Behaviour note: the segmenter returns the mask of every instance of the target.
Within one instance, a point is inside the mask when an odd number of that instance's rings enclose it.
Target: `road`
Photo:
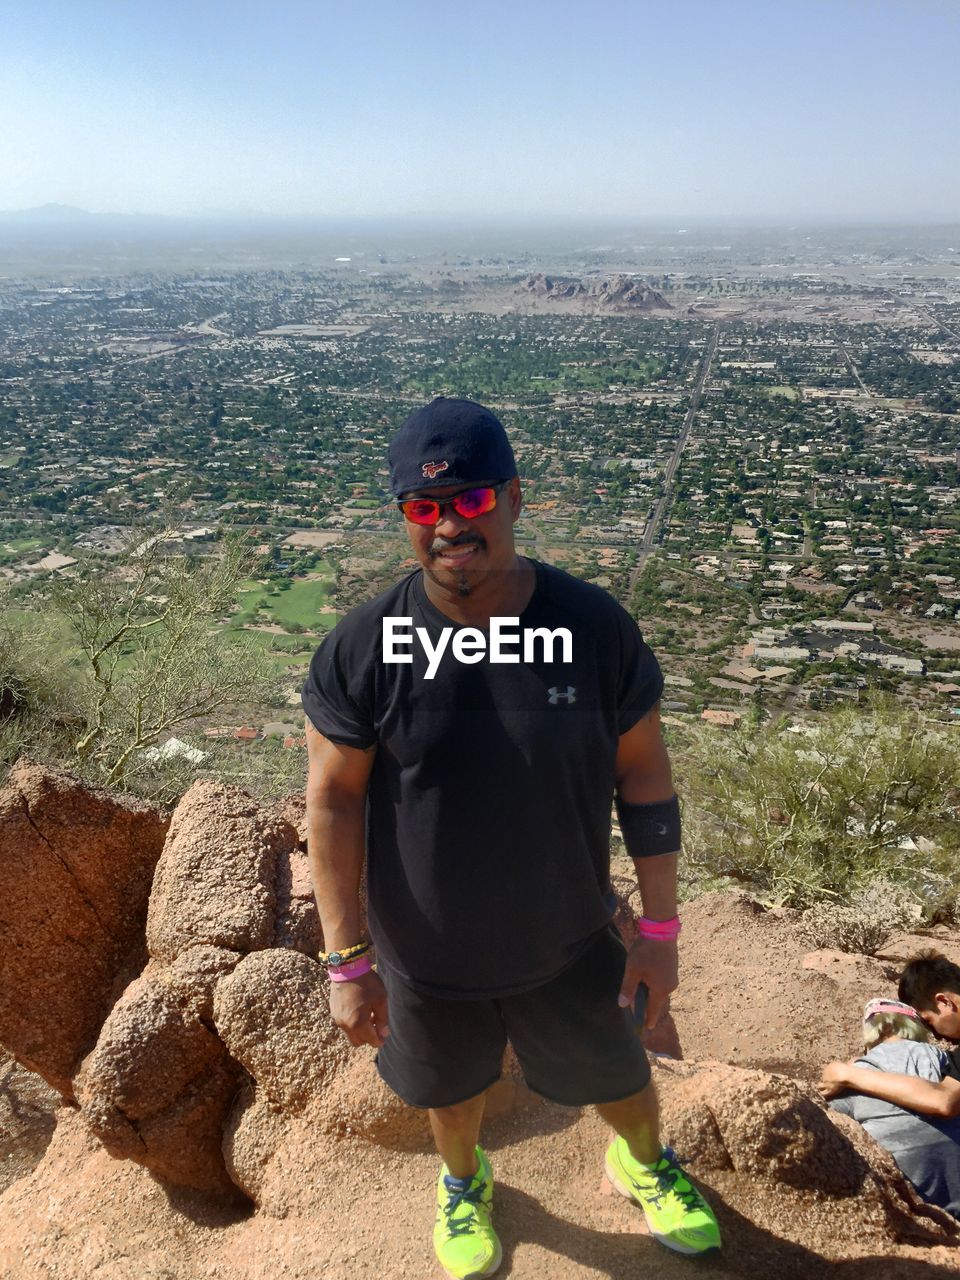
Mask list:
[[[948,326],[924,306],[920,304],[911,296],[905,296],[898,294],[892,290],[886,289],[885,291],[888,296],[905,309],[910,309],[926,318],[943,332],[955,341],[960,342],[960,332]]]
[[[839,351],[851,375],[858,384],[862,392],[873,399],[874,395],[863,381],[858,368],[850,353],[842,341],[838,343]]]
[[[663,495],[656,501],[649,515],[639,547],[637,563],[630,577],[630,588],[632,589],[640,575],[653,549],[656,536],[669,506],[674,478],[690,435],[717,348],[719,335],[719,325],[715,325],[705,350],[698,376],[678,440],[663,475]]]

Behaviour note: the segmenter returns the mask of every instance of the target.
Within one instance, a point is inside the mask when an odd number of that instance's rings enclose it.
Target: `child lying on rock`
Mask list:
[[[878,1143],[885,1148],[922,1197],[960,1219],[960,1119],[921,1116],[894,1103],[856,1091],[831,1098],[830,1107],[857,1120]],[[891,1072],[935,1085],[943,1079],[949,1056],[929,1042],[929,1032],[915,1009],[898,1001],[875,999],[866,1005],[863,1027],[865,1052],[851,1068],[868,1079]],[[828,1084],[830,1093],[839,1086]]]

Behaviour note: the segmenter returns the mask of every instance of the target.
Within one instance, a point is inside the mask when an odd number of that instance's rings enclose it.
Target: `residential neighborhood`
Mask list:
[[[386,487],[385,443],[412,407],[440,393],[476,398],[500,413],[514,439],[526,496],[518,533],[521,549],[607,587],[633,612],[666,668],[672,713],[721,718],[816,709],[874,686],[893,689],[942,721],[957,715],[960,678],[960,290],[949,246],[920,255],[886,245],[845,259],[831,243],[730,251],[667,239],[632,258],[622,249],[562,262],[565,288],[539,285],[537,256],[400,260],[387,253],[340,255],[326,267],[221,273],[149,272],[52,281],[8,276],[0,282],[0,572],[11,602],[43,599],[52,582],[91,557],[111,561],[163,529],[164,555],[215,556],[224,531],[244,530],[262,555],[262,571],[223,626],[243,629],[279,663],[291,699],[310,652],[341,611],[407,570],[401,523]],[[265,715],[228,731],[239,741],[262,741]],[[282,741],[298,742],[295,712],[277,727]]]

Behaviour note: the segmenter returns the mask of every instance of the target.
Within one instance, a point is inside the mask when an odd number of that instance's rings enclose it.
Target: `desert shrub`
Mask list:
[[[844,903],[879,876],[911,888],[931,907],[946,877],[955,880],[956,851],[960,845],[960,746],[955,733],[925,724],[915,712],[879,695],[865,706],[845,706],[794,732],[784,724],[747,724],[732,734],[705,728],[689,740],[676,764],[684,797],[685,853],[691,867],[705,877],[721,877],[742,885],[764,900],[804,908],[824,899]]]
[[[6,602],[0,599],[0,765],[6,767],[23,754],[39,759],[59,760],[68,749],[72,735],[82,721],[75,672],[69,657],[41,615],[2,607]]]
[[[203,751],[204,759],[196,765],[183,755],[165,755],[142,751],[132,756],[124,776],[124,789],[159,806],[173,807],[194,782],[200,779],[215,779],[227,785],[239,787],[264,803],[294,792],[302,792],[305,786],[307,769],[306,751],[284,749],[279,738],[271,738],[251,744],[239,744],[231,739],[205,740],[194,734],[186,735],[190,745]]]
[[[194,782],[202,778],[219,778],[216,769],[211,767],[209,756],[201,764],[194,764],[182,756],[153,755],[149,749],[134,753],[130,759],[123,776],[123,789],[160,807],[173,807]],[[191,738],[190,745],[199,745]]]
[[[821,902],[804,911],[799,926],[800,938],[812,949],[829,949],[874,955],[896,934],[916,925],[923,915],[923,907],[918,897],[905,886],[879,878],[854,891],[847,903]]]
[[[948,874],[930,874],[926,883],[924,895],[927,921],[931,924],[941,924],[956,930],[960,930],[960,888],[956,868],[956,858]]]
[[[195,776],[214,776],[226,784],[242,788],[258,799],[265,802],[295,792],[302,792],[305,788],[308,764],[306,749],[284,749],[279,737],[259,741],[255,744],[240,746],[228,740],[209,743],[205,748],[209,753],[209,761],[195,772]]]

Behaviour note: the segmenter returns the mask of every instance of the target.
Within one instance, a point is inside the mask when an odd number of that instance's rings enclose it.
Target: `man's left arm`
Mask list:
[[[659,702],[619,739],[616,763],[616,785],[624,842],[636,868],[645,919],[657,922],[673,921],[677,914],[677,865],[680,843],[676,801],[669,758],[660,731]],[[630,947],[619,1001],[622,1007],[632,1007],[639,982],[645,983],[648,989],[646,1024],[649,1029],[656,1024],[668,997],[678,984],[678,959],[676,938],[656,939],[638,936]]]

